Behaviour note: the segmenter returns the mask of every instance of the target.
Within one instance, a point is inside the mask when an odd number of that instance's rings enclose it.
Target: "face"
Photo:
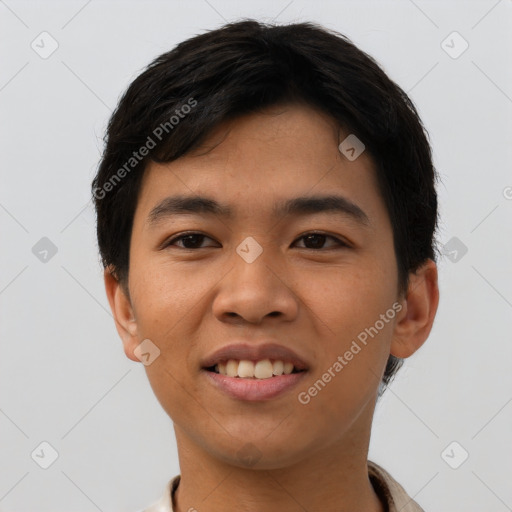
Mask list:
[[[283,105],[221,125],[201,148],[169,164],[150,163],[145,173],[135,214],[131,243],[129,277],[130,310],[129,335],[123,334],[126,355],[139,362],[133,349],[147,338],[160,350],[160,355],[145,368],[154,393],[174,423],[177,434],[209,455],[235,465],[243,465],[240,454],[248,449],[257,451],[259,468],[277,468],[300,461],[317,450],[327,449],[369,428],[377,391],[394,338],[397,319],[398,280],[392,230],[386,208],[378,190],[374,166],[366,151],[352,162],[338,151],[338,145],[349,133],[340,134],[335,123],[327,116],[307,106]],[[235,397],[218,388],[202,366],[205,358],[226,345],[243,343],[254,347],[271,342],[292,350],[307,366],[293,386],[273,398],[250,400]],[[160,206],[169,196],[203,196],[230,210],[230,215],[220,211],[174,211]],[[337,195],[346,201],[328,209],[325,200],[287,211],[278,208],[286,202],[301,197],[308,199]]]

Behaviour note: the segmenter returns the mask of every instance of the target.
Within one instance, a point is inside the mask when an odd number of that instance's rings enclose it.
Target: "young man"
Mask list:
[[[174,424],[181,474],[170,481],[160,502],[146,511],[204,512],[261,511],[409,512],[422,510],[384,469],[367,460],[372,420],[377,399],[403,360],[418,350],[430,333],[438,303],[435,234],[437,223],[436,175],[424,129],[409,98],[372,60],[344,37],[309,23],[274,27],[247,20],[189,39],[155,60],[127,89],[109,123],[104,154],[92,187],[97,209],[97,232],[109,302],[128,358],[143,362],[154,393]]]

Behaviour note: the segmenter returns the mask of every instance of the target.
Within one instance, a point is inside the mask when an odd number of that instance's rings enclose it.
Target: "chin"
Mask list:
[[[210,455],[215,458],[221,460],[225,463],[243,469],[266,470],[283,469],[300,462],[306,455],[306,449],[301,451],[294,436],[287,437],[288,444],[285,440],[276,439],[274,443],[269,442],[269,438],[256,437],[252,440],[249,436],[245,436],[244,441],[240,440],[236,442],[234,438],[229,439],[224,451],[217,445],[210,450]]]

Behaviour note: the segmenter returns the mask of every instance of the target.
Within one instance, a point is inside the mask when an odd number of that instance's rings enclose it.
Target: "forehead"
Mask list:
[[[369,219],[386,212],[378,191],[373,161],[363,152],[355,161],[350,161],[339,152],[338,145],[348,135],[330,117],[315,109],[302,105],[283,105],[232,120],[216,127],[199,147],[177,160],[162,164],[151,162],[144,173],[136,215],[149,219],[156,208],[167,197],[176,195],[207,196],[230,208],[232,215],[243,211],[277,213],[278,203],[283,206],[285,201],[299,197],[323,195],[338,193],[365,211]]]

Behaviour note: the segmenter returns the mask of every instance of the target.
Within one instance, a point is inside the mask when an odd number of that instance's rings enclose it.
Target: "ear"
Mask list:
[[[140,362],[134,353],[135,348],[139,345],[138,329],[130,299],[127,293],[115,276],[111,268],[105,268],[104,275],[105,288],[107,296],[114,318],[117,330],[122,340],[126,356],[133,361]]]
[[[417,271],[409,275],[409,286],[405,297],[401,303],[404,308],[398,313],[390,349],[390,353],[399,358],[408,358],[417,351],[427,339],[432,327],[437,310],[439,297],[437,266],[433,260],[428,259]]]

